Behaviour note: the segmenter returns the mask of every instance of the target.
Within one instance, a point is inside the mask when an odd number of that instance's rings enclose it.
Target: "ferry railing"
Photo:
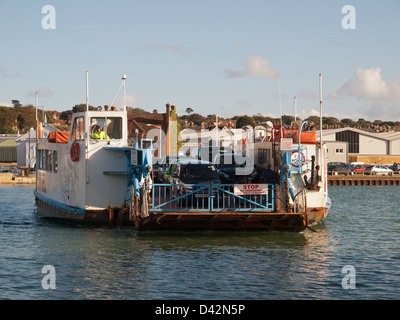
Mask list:
[[[152,192],[151,196],[150,211],[157,212],[187,212],[194,211],[198,212],[241,211],[245,212],[252,211],[273,211],[275,207],[276,196],[275,195],[275,184],[268,184],[268,192],[265,194],[235,194],[234,189],[234,185],[230,184],[212,184],[152,184],[151,187]]]

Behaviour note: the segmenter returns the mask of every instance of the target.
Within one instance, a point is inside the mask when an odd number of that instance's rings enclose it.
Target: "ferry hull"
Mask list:
[[[99,226],[133,226],[139,231],[277,231],[300,232],[304,231],[308,226],[317,222],[325,217],[327,213],[326,208],[313,208],[308,210],[308,223],[303,213],[250,212],[232,212],[214,213],[194,212],[186,213],[178,212],[150,213],[148,217],[143,218],[139,218],[135,221],[129,220],[129,212],[122,208],[114,208],[99,210],[82,210],[65,207],[51,203],[39,198],[36,198],[37,211],[38,217],[61,220]]]
[[[126,225],[135,225],[129,221],[127,212],[122,208],[90,209],[81,209],[68,206],[62,204],[51,200],[37,194],[36,195],[37,215],[42,218],[52,219],[62,221],[76,222],[91,225],[101,226]]]
[[[256,213],[252,212],[244,213],[227,212],[223,213],[206,213],[200,212],[182,213],[163,213],[153,214],[136,223],[136,228],[140,231],[158,230],[179,231],[195,231],[199,230],[206,231],[281,231],[300,232],[307,228],[305,221],[304,215],[300,213]]]

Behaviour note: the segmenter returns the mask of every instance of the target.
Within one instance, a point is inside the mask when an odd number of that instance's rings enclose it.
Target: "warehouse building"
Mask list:
[[[328,153],[328,161],[337,161],[335,158],[335,152],[340,153],[342,150],[345,155],[347,149],[347,161],[342,162],[357,162],[387,164],[392,164],[395,162],[400,162],[400,132],[389,132],[375,133],[348,127],[346,128],[332,129],[323,131],[323,142],[327,143],[329,152]],[[319,136],[319,132],[317,132],[317,136]]]

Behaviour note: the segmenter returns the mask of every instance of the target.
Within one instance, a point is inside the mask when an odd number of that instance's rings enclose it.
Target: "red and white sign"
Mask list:
[[[293,140],[292,138],[281,138],[280,141],[280,149],[284,151],[290,151],[292,150],[292,146]]]
[[[296,151],[291,154],[291,162],[292,166],[297,167],[299,167],[300,157],[301,157],[302,166],[305,165],[305,156],[302,152],[300,153],[297,151]]]
[[[234,194],[237,195],[264,195],[268,194],[268,184],[235,184],[234,187]]]

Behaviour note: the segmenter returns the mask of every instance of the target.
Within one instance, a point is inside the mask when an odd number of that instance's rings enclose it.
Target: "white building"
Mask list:
[[[17,147],[17,167],[26,167],[35,168],[36,164],[36,128],[31,128],[28,132],[16,139]],[[49,132],[53,132],[58,131],[58,127],[45,123],[43,126],[43,138],[47,139]]]

